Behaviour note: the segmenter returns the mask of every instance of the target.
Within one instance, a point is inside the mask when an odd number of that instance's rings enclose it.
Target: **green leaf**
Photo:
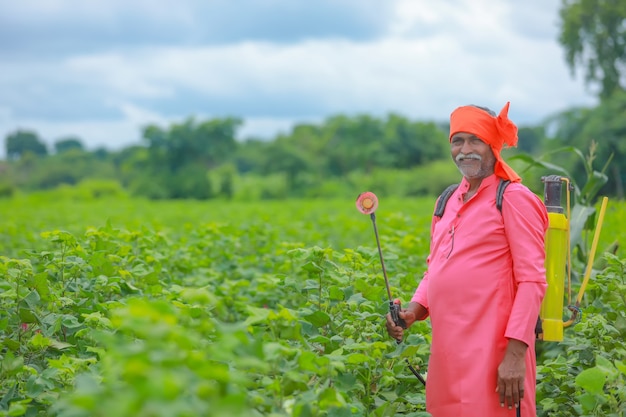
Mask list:
[[[319,401],[319,405],[321,410],[327,410],[332,407],[340,407],[345,405],[345,401],[341,395],[333,388],[329,387],[322,391],[318,397]]]
[[[347,354],[347,358],[346,362],[350,364],[358,364],[367,363],[371,361],[371,358],[364,354],[360,353],[353,353],[348,355]]]
[[[592,367],[583,371],[576,377],[575,382],[576,384],[590,393],[595,394],[602,393],[606,377],[603,371],[596,367]]]
[[[304,316],[304,319],[312,324],[317,327],[322,327],[329,323],[331,320],[330,316],[326,313],[318,310],[311,314],[306,316]]]
[[[44,392],[44,385],[40,382],[40,378],[36,375],[31,375],[28,379],[26,385],[26,395],[33,398],[38,396]]]
[[[324,356],[319,356],[312,352],[308,351],[303,351],[300,355],[298,361],[299,367],[303,370],[318,373],[330,364],[330,359]]]
[[[73,347],[73,345],[68,343],[62,342],[58,340],[54,339],[50,339],[50,347],[51,347],[57,350],[63,350],[68,348]]]
[[[40,333],[37,333],[30,339],[29,344],[36,349],[42,349],[46,348],[51,345],[51,340]]]
[[[126,281],[121,281],[119,285],[124,294],[135,294],[140,292],[140,289],[139,289],[130,283]]]
[[[36,316],[30,309],[24,308],[20,308],[19,311],[20,320],[24,323],[37,323],[38,321]]]
[[[302,265],[302,269],[309,272],[314,273],[318,273],[323,272],[323,268],[319,266],[316,262],[312,261],[310,261]]]
[[[43,272],[34,275],[28,278],[28,286],[33,288],[35,293],[37,294],[37,303],[39,303],[40,299],[49,300],[50,289],[48,281],[48,272]]]
[[[246,309],[250,314],[244,323],[248,326],[259,323],[266,322],[272,310],[266,308],[262,308],[247,306]]]
[[[593,173],[588,177],[587,181],[584,186],[580,193],[580,201],[584,203],[591,203],[600,189],[608,182],[608,176],[597,171],[593,171]]]
[[[12,384],[10,388],[5,392],[3,396],[0,400],[0,410],[8,408],[8,405],[10,401],[14,398],[17,391],[18,384]]]
[[[570,226],[570,230],[571,244],[570,242],[572,248],[582,241],[583,231],[588,220],[590,216],[594,215],[595,211],[594,207],[579,205],[581,204],[576,204],[572,209],[571,213]]]
[[[333,285],[328,288],[329,296],[330,299],[334,301],[342,301],[344,298],[344,290],[341,288],[337,286]]]
[[[41,298],[37,291],[30,291],[22,300],[22,302],[26,303],[30,309],[32,309],[36,307],[36,306],[40,304]]]
[[[5,346],[12,351],[16,352],[17,351],[20,349],[20,343],[15,340],[11,339],[4,339],[4,341],[2,342],[4,345]]]
[[[509,160],[520,160],[526,163],[531,167],[542,168],[549,171],[558,173],[562,174],[567,177],[571,178],[571,175],[562,167],[533,157],[527,154],[518,154],[510,157]]]
[[[77,328],[83,325],[75,316],[69,315],[64,315],[62,319],[62,325],[68,329],[72,329]]]
[[[586,392],[581,395],[578,396],[577,399],[583,410],[587,412],[591,412],[596,407],[598,403],[597,398],[599,397],[598,395],[587,392]]]
[[[598,355],[596,358],[596,367],[601,370],[608,379],[611,380],[618,376],[618,371],[613,365],[610,360]]]
[[[15,402],[12,402],[10,405],[9,410],[7,415],[11,417],[15,417],[22,416],[26,414],[27,408],[25,404],[29,403],[32,400],[30,399],[26,400],[23,400]]]
[[[311,406],[309,403],[299,403],[301,404],[296,404],[296,405],[293,410],[293,417],[313,417],[314,415],[312,411]]]
[[[623,374],[626,375],[626,363],[619,360],[616,360],[615,363],[616,368]]]
[[[0,364],[0,369],[2,373],[6,376],[11,376],[16,374],[21,371],[24,365],[24,358],[21,356],[14,356],[11,352],[7,352],[4,358]]]

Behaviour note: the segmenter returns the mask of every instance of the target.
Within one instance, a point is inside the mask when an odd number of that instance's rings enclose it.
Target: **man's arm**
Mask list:
[[[514,339],[509,339],[504,358],[498,368],[497,392],[499,392],[500,404],[503,408],[506,404],[508,408],[517,407],[524,396],[524,383],[526,370],[525,361],[526,352],[528,347],[524,342]]]
[[[541,201],[525,187],[512,184],[511,191],[505,195],[502,212],[505,230],[511,254],[513,271],[516,285],[515,297],[505,332],[508,342],[504,357],[498,368],[497,390],[499,394],[501,406],[517,407],[524,396],[524,385],[526,369],[525,359],[528,347],[533,343],[535,338],[534,329],[547,285],[545,274],[545,234],[549,223],[545,207]]]
[[[516,292],[513,307],[510,314],[505,334],[507,338],[521,341],[528,345],[534,342],[535,337],[534,330],[542,301],[547,287],[545,273],[545,235],[548,225],[548,220],[546,210],[541,200],[526,188],[520,185],[512,184],[507,190],[504,200],[502,213],[505,231],[509,244],[513,265],[513,273],[516,285]]]

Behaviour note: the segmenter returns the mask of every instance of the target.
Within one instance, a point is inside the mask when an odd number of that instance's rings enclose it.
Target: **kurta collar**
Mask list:
[[[492,185],[496,185],[499,179],[494,173],[481,181],[479,187],[474,195],[479,194],[483,189],[491,186]],[[460,185],[461,194],[465,194],[469,190],[470,184],[464,176]]]

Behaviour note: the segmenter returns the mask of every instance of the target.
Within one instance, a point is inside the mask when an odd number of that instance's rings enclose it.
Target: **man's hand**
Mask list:
[[[399,314],[400,318],[404,319],[407,328],[411,326],[417,319],[426,316],[427,310],[418,303],[410,302],[407,309],[400,309]],[[401,342],[403,338],[404,329],[393,321],[390,313],[386,314],[386,327],[389,335],[393,338]],[[401,303],[399,299],[395,299],[394,304],[400,305]]]
[[[524,342],[514,339],[509,339],[504,358],[498,368],[497,385],[496,392],[499,392],[500,404],[503,408],[506,404],[510,408],[517,407],[524,396],[524,384],[526,367],[525,362],[526,351],[528,347]]]

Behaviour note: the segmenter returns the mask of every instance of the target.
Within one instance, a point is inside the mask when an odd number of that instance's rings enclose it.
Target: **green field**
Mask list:
[[[176,238],[186,235],[189,231],[210,224],[244,232],[249,228],[255,230],[259,228],[272,235],[273,243],[287,242],[307,246],[329,247],[338,250],[363,245],[367,246],[376,245],[370,219],[357,211],[354,204],[356,195],[343,200],[301,200],[240,202],[216,201],[154,201],[124,198],[120,199],[60,198],[54,193],[45,193],[39,195],[4,201],[0,208],[2,238],[8,238],[8,242],[2,242],[1,251],[11,253],[20,246],[14,240],[40,241],[39,232],[59,229],[82,236],[88,228],[99,228],[110,222],[114,227],[130,230],[149,230],[163,232]],[[377,220],[383,240],[386,233],[405,233],[427,237],[429,230],[429,215],[432,211],[433,200],[429,198],[400,200],[395,198],[388,201],[381,200]]]
[[[353,199],[234,202],[222,201],[153,201],[124,198],[97,198],[56,192],[0,200],[0,329],[1,333],[0,416],[284,416],[424,416],[424,389],[406,367],[405,357],[426,372],[430,335],[428,322],[416,324],[400,347],[388,339],[383,324],[386,296],[371,220],[356,210]],[[567,330],[565,342],[540,345],[538,397],[540,416],[624,415],[625,409],[626,304],[625,259],[620,252],[603,263],[587,289],[582,322]],[[394,295],[406,300],[410,297],[425,267],[432,199],[385,199],[381,196],[376,222]],[[614,241],[625,242],[626,204],[610,202],[599,246],[601,250]],[[584,265],[575,264],[575,286],[579,284]]]

